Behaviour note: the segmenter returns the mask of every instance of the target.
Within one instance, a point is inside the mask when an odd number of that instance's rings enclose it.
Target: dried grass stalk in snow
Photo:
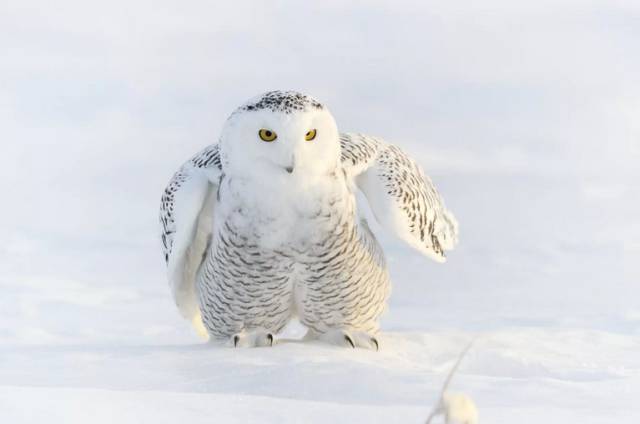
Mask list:
[[[478,412],[474,401],[468,395],[461,393],[452,393],[447,391],[449,385],[462,360],[473,344],[472,341],[461,353],[453,367],[449,373],[441,391],[438,402],[427,419],[426,424],[430,424],[436,416],[444,415],[446,424],[478,424]]]

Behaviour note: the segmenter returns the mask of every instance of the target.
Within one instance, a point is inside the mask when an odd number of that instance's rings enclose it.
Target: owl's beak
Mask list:
[[[293,172],[295,164],[295,156],[292,156],[291,159],[291,165],[285,167],[285,169],[287,172],[291,174]]]

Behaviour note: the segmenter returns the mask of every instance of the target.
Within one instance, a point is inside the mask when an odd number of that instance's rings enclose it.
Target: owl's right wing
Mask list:
[[[213,210],[216,200],[217,190],[222,173],[218,145],[214,144],[206,148],[186,162],[174,175],[165,189],[161,199],[160,212],[160,226],[164,257],[167,265],[168,280],[175,303],[183,316],[193,322],[197,329],[202,332],[195,280],[197,271],[203,261],[211,236],[213,221]]]
[[[360,134],[340,134],[342,166],[346,173],[364,194],[376,219],[383,227],[420,252],[438,262],[446,261],[445,251],[453,249],[458,240],[458,224],[452,213],[448,210],[430,178],[425,175],[419,165],[398,147],[388,143],[381,139]]]

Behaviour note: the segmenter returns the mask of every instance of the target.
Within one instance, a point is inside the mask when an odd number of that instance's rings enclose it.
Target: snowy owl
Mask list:
[[[232,113],[224,125],[219,142],[206,148],[185,163],[171,179],[162,196],[160,212],[161,234],[172,294],[181,314],[212,339],[238,347],[271,346],[275,336],[294,316],[308,328],[306,340],[315,339],[349,347],[378,348],[378,323],[390,291],[390,282],[383,252],[357,205],[356,191],[361,190],[378,222],[414,248],[438,262],[445,261],[445,251],[453,248],[457,241],[457,224],[430,180],[415,162],[397,147],[377,138],[359,134],[340,134],[333,117],[325,105],[306,95],[295,92],[272,91],[250,100]]]

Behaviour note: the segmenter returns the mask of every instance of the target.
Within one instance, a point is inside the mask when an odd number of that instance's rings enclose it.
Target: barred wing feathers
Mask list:
[[[186,162],[173,176],[162,195],[160,209],[160,226],[163,251],[167,267],[169,284],[176,304],[182,315],[193,322],[198,327],[200,315],[195,284],[196,273],[201,264],[208,245],[213,223],[213,209],[215,205],[217,188],[221,174],[221,169],[218,144],[208,147]]]
[[[381,139],[360,134],[342,134],[340,139],[343,166],[348,175],[352,177],[358,187],[364,194],[377,221],[385,228],[417,250],[438,262],[446,262],[445,252],[454,248],[458,239],[458,224],[453,214],[446,209],[444,202],[430,178],[425,175],[419,165],[397,147],[387,143]]]

